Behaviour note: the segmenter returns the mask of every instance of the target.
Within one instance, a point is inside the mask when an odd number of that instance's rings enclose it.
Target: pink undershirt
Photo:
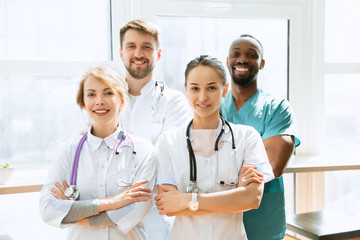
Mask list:
[[[216,139],[218,135],[218,133],[217,135],[218,129],[192,129],[193,139],[191,143],[193,149],[195,154],[204,157],[209,157],[215,154],[215,152],[214,148]],[[221,149],[223,145],[223,141],[219,141],[219,150]]]

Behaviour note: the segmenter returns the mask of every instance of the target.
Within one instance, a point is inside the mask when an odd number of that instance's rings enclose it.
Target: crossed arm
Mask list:
[[[131,186],[125,190],[113,196],[107,198],[97,199],[97,212],[102,213],[109,210],[115,210],[123,207],[131,203],[144,201],[148,201],[151,197],[151,190],[148,188],[141,185],[145,184],[149,182],[146,180],[136,182]],[[87,207],[91,208],[93,206],[85,206],[83,207],[78,205],[78,207],[72,208],[68,214],[64,219],[67,219],[67,221],[75,221],[77,225],[90,225],[89,217],[80,217],[83,215],[75,213],[83,211],[86,215]],[[56,182],[55,184],[56,188],[51,188],[54,198],[68,200],[64,193],[68,185],[64,180],[62,184]],[[104,220],[108,219],[108,222],[112,221],[102,214],[102,219]]]
[[[244,166],[239,175],[239,181],[235,189],[219,192],[204,194],[198,194],[199,210],[195,212],[190,211],[188,208],[188,204],[191,200],[191,193],[184,193],[179,191],[176,186],[170,185],[158,185],[158,194],[155,198],[157,207],[161,215],[166,214],[167,216],[186,215],[201,215],[216,212],[239,212],[257,208],[259,207],[261,201],[264,183],[263,182],[263,175],[255,170],[254,167],[248,166]]]

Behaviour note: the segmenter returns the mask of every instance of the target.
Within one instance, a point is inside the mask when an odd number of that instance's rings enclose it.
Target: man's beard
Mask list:
[[[255,82],[257,78],[257,74],[252,74],[247,77],[236,77],[234,73],[232,72],[231,71],[230,75],[233,82],[240,87],[245,87],[249,86]]]
[[[131,76],[136,79],[142,79],[149,75],[153,70],[155,66],[153,65],[148,65],[148,67],[141,73],[137,73],[131,69],[130,65],[126,66],[125,64],[125,67]]]
[[[258,73],[258,69],[256,72],[256,70],[250,67],[250,71],[252,71],[248,76],[235,76],[234,70],[232,66],[231,67],[229,73],[233,82],[237,85],[241,87],[245,87],[249,86],[255,82],[257,78]],[[254,71],[255,70],[255,73]]]

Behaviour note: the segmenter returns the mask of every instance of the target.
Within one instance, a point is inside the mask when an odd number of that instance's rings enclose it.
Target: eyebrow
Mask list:
[[[135,44],[137,44],[133,41],[125,43],[125,46]],[[140,44],[143,45],[152,45],[150,46],[154,45],[150,42],[144,42]]]
[[[255,48],[249,48],[246,50],[251,50],[257,52],[258,54],[259,51]],[[236,47],[232,48],[232,50],[240,50],[240,48],[239,47]]]
[[[218,82],[211,82],[206,85],[209,85],[218,84],[216,83]],[[189,83],[189,85],[200,85],[197,83]]]
[[[103,91],[111,90],[111,88],[109,86],[108,88],[104,88]],[[97,91],[94,89],[88,89],[85,91]]]

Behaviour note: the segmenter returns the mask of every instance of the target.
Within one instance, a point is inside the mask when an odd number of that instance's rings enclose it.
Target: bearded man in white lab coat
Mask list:
[[[126,69],[126,80],[129,86],[129,96],[130,100],[125,112],[122,116],[121,122],[130,133],[147,138],[154,143],[159,135],[163,132],[186,123],[191,119],[191,112],[185,97],[181,92],[165,86],[163,82],[157,81],[153,78],[153,71],[157,61],[161,58],[162,50],[160,46],[159,32],[155,25],[150,22],[142,20],[132,20],[122,27],[120,31],[120,55]]]
[[[161,58],[162,50],[160,46],[159,32],[157,28],[153,23],[143,20],[132,20],[123,26],[120,30],[120,55],[126,69],[126,78],[129,88],[128,94],[129,100],[125,111],[122,115],[120,121],[128,132],[148,139],[155,143],[159,135],[168,130],[188,123],[192,116],[192,112],[184,95],[179,91],[169,88],[161,81],[153,79],[153,71],[157,61]],[[158,240],[167,239],[171,220],[161,217],[154,206],[144,221],[145,232],[150,240]]]

